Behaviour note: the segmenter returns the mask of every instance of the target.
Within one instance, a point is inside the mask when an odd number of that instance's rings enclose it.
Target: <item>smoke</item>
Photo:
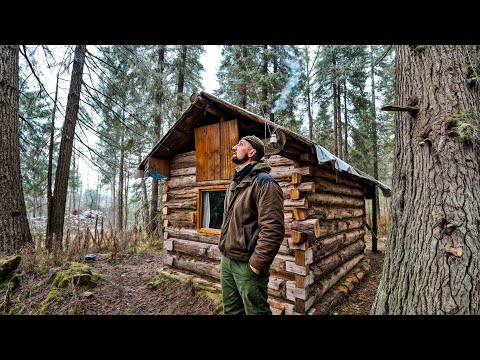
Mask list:
[[[289,74],[290,76],[279,97],[275,102],[273,107],[271,111],[273,113],[280,110],[285,110],[287,105],[287,100],[288,96],[294,87],[298,83],[301,74],[300,69],[300,63],[296,60],[286,60],[285,62],[289,69]]]

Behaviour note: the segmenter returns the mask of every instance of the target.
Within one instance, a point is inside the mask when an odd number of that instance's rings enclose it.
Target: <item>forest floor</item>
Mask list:
[[[62,289],[53,288],[52,284],[56,271],[67,268],[70,262],[56,260],[56,266],[52,266],[52,259],[42,257],[37,254],[24,254],[19,267],[16,271],[20,280],[19,286],[12,291],[7,291],[6,286],[0,287],[0,314],[20,314],[29,315],[33,314],[126,315],[172,315],[176,314],[189,315],[222,315],[221,295],[199,289],[191,283],[181,283],[177,280],[166,277],[159,272],[163,266],[162,255],[164,250],[159,246],[149,246],[116,253],[106,252],[97,252],[95,260],[81,262],[90,266],[92,271],[101,275],[101,280],[96,287],[76,286],[70,285]],[[382,244],[379,244],[380,253],[371,253],[367,242],[366,256],[370,261],[371,270],[345,301],[330,310],[329,315],[360,315],[369,313],[381,275],[383,260]],[[0,253],[0,259],[6,259],[4,255]]]

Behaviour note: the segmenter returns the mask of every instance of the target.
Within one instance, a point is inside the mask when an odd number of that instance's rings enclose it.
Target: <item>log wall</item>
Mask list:
[[[337,281],[360,261],[363,256],[364,243],[365,203],[363,195],[365,190],[357,183],[340,175],[329,172],[313,164],[312,158],[304,154],[296,161],[276,155],[265,158],[272,166],[271,174],[281,186],[284,196],[285,238],[270,269],[271,276],[268,286],[270,305],[274,314],[284,314],[305,313]],[[219,235],[200,233],[196,231],[197,188],[204,186],[229,184],[231,180],[219,180],[196,182],[195,151],[175,155],[170,161],[170,179],[164,184],[163,207],[165,260],[166,264],[179,270],[192,273],[209,281],[220,282],[220,253],[218,249]]]
[[[291,228],[291,238],[293,243],[304,248],[295,250],[295,260],[294,264],[288,264],[288,268],[295,273],[295,280],[287,282],[287,298],[294,302],[294,313],[304,314],[333,286],[364,257],[365,243],[364,239],[365,231],[365,187],[359,182],[353,180],[339,172],[335,172],[329,168],[314,165],[312,176],[296,175],[292,176],[294,188],[291,192],[290,200],[295,198],[299,207],[293,205],[293,211],[294,217]],[[295,189],[312,188],[311,192],[299,191],[300,196]],[[299,167],[304,166],[301,161]]]

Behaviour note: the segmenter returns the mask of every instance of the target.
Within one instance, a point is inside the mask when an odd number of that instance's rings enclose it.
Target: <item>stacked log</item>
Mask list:
[[[292,210],[293,220],[290,226],[290,248],[295,250],[295,261],[287,262],[286,269],[294,275],[295,279],[286,282],[286,297],[294,303],[294,313],[305,314],[324,293],[361,260],[365,247],[364,237],[365,213],[364,185],[344,175],[318,166],[314,166],[312,178],[299,172],[291,175],[291,184],[285,188],[290,188],[290,195],[284,202],[286,211]],[[305,167],[301,160],[297,165],[300,169]],[[303,159],[308,159],[307,155],[303,155]]]

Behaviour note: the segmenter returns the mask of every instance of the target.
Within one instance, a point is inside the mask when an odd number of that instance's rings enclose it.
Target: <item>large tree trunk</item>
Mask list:
[[[1,130],[0,143],[0,251],[12,254],[22,247],[33,243],[28,223],[24,198],[20,166],[19,117],[19,47],[15,45],[0,45],[0,126]]]
[[[373,46],[370,46],[371,64],[370,72],[371,80],[371,109],[372,113],[371,130],[371,137],[373,152],[373,176],[376,180],[379,178],[378,169],[378,141],[376,121],[376,108],[375,89],[374,66],[374,57]],[[372,206],[376,207],[372,211],[372,229],[377,237],[378,229],[378,219],[380,215],[379,194],[376,187],[374,195],[375,199],[372,202]],[[377,239],[372,236],[372,251],[377,253]]]
[[[55,179],[55,187],[53,196],[52,217],[52,233],[48,235],[56,234],[56,238],[59,239],[59,245],[61,248],[61,240],[63,237],[63,232],[65,209],[67,193],[72,152],[80,98],[82,78],[86,49],[86,45],[77,45],[75,49],[71,81],[68,98],[64,125],[63,128]]]
[[[158,71],[159,81],[157,85],[157,91],[155,94],[155,100],[158,111],[154,119],[156,140],[161,140],[162,130],[163,114],[162,110],[164,98],[164,87],[163,76],[165,65],[165,45],[160,45],[158,55]],[[147,233],[150,235],[154,235],[158,227],[158,218],[159,180],[153,177],[152,182],[151,200],[150,211],[150,219],[147,228]],[[146,190],[145,191],[145,199],[147,199]],[[145,183],[142,185],[146,188]]]
[[[49,155],[48,161],[47,180],[47,217],[46,240],[46,247],[50,250],[52,240],[50,236],[51,232],[52,210],[52,196],[53,198],[52,189],[53,160],[54,144],[55,120],[56,107],[58,92],[58,86],[59,74],[58,72],[57,77],[54,104],[52,114],[50,134]]]
[[[473,126],[478,128],[480,97],[478,85],[468,83],[469,75],[477,70],[475,46],[460,45],[454,46],[396,46],[396,87],[395,104],[415,106],[419,109],[417,114],[409,112],[396,112],[396,132],[395,158],[393,170],[393,192],[390,217],[390,234],[388,239],[382,276],[371,314],[480,314],[480,172],[478,140],[478,133],[471,131]]]

